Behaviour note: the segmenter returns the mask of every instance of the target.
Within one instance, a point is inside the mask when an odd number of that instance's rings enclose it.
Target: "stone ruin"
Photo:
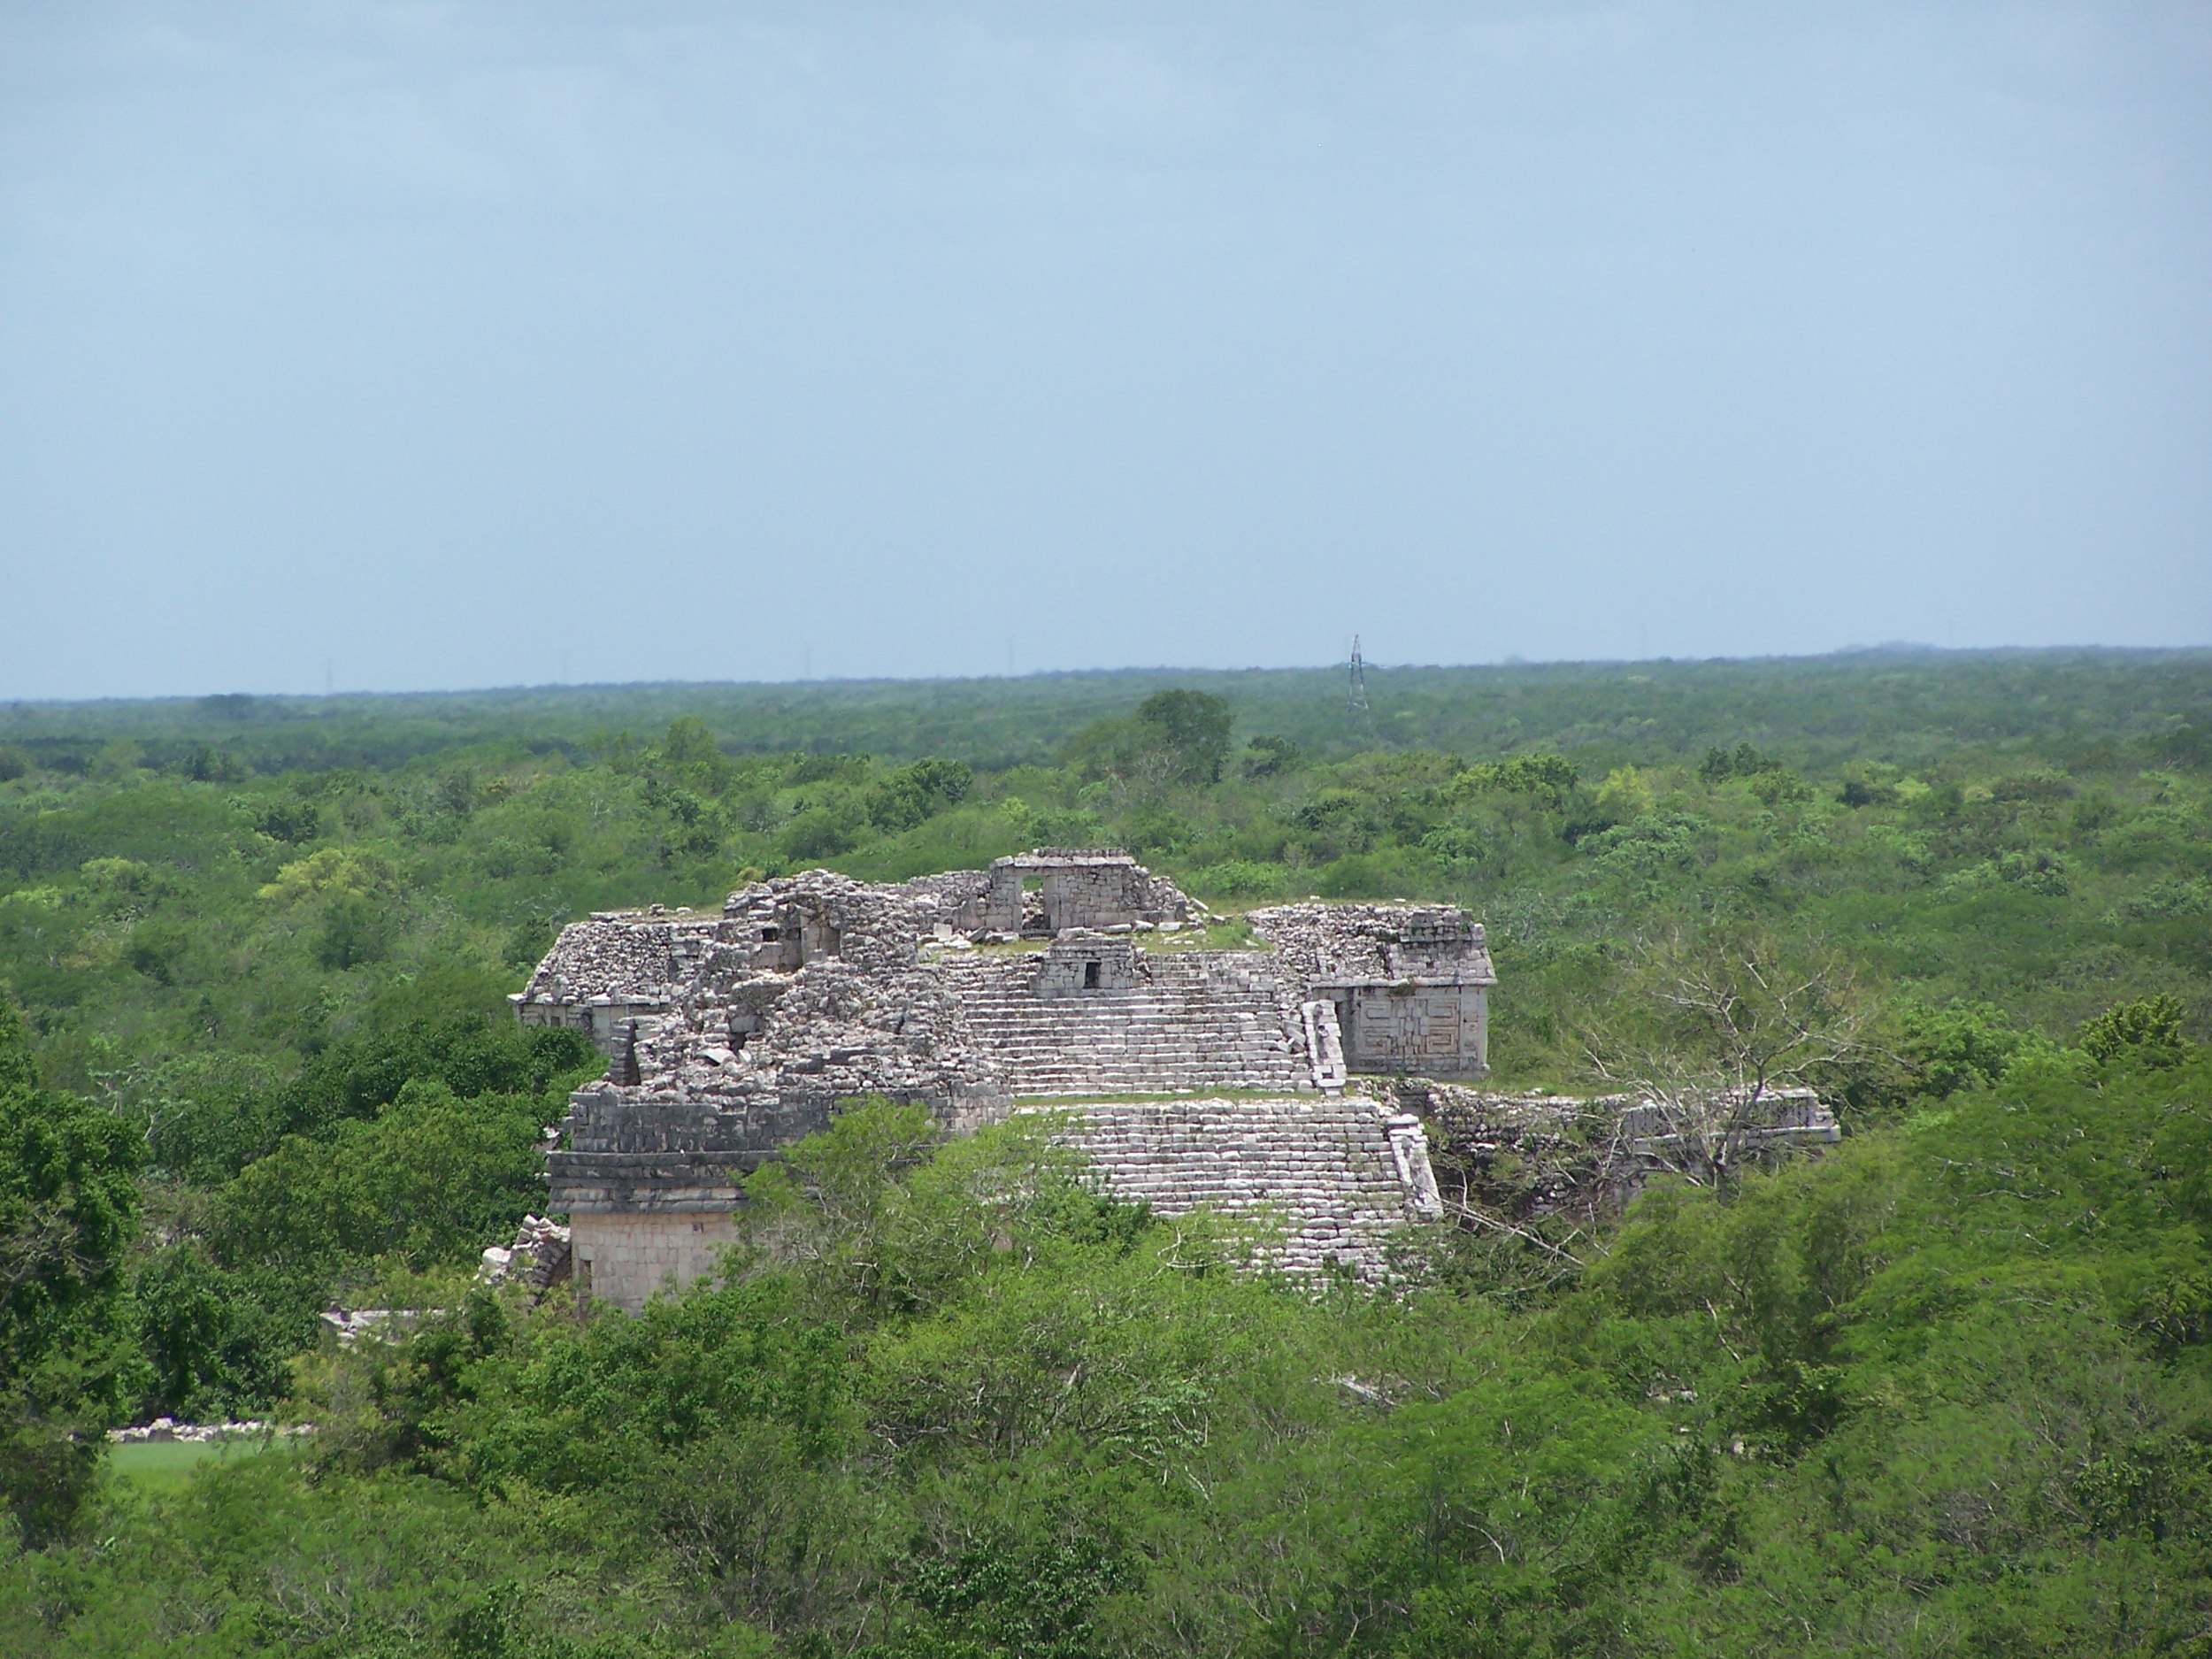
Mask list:
[[[822,870],[756,883],[730,895],[719,917],[664,908],[598,914],[566,928],[513,1002],[521,1021],[588,1031],[610,1059],[605,1077],[576,1091],[549,1162],[550,1210],[570,1217],[565,1266],[580,1294],[635,1310],[654,1290],[712,1272],[734,1229],[746,1176],[832,1119],[839,1102],[870,1094],[926,1108],[949,1132],[969,1132],[1022,1110],[1063,1107],[1053,1133],[1085,1153],[1104,1188],[1170,1217],[1197,1206],[1276,1217],[1283,1270],[1386,1278],[1390,1233],[1444,1207],[1425,1142],[1430,1095],[1385,1101],[1352,1082],[1360,1075],[1460,1092],[1487,1071],[1487,990],[1495,981],[1482,928],[1456,906],[1305,903],[1252,912],[1259,949],[1208,949],[1176,936],[1206,923],[1206,909],[1119,850],[1044,849],[976,871],[873,885]],[[533,1274],[549,1240],[528,1240]]]
[[[554,1286],[569,1280],[572,1264],[571,1228],[531,1214],[522,1221],[511,1247],[490,1247],[482,1251],[477,1281],[488,1286],[516,1285],[534,1302]]]
[[[1307,903],[1253,911],[1248,918],[1257,933],[1273,943],[1310,1000],[1327,1003],[1346,1069],[1351,1071],[1456,1077],[1479,1076],[1487,1070],[1486,991],[1495,981],[1482,929],[1457,906]]]
[[[171,1417],[161,1416],[142,1425],[110,1428],[104,1437],[111,1444],[221,1444],[239,1440],[309,1435],[314,1432],[312,1425],[277,1425],[264,1419],[252,1418],[210,1424],[180,1423]]]
[[[997,859],[987,872],[983,896],[982,926],[995,933],[1027,937],[1052,937],[1072,929],[1116,930],[1187,922],[1196,907],[1169,881],[1153,876],[1127,854],[1113,849],[1039,849],[1030,854]],[[1034,895],[1025,892],[1025,874],[1034,872],[1040,879]]]
[[[1594,1097],[1535,1093],[1509,1094],[1406,1077],[1391,1085],[1394,1102],[1426,1125],[1434,1154],[1432,1169],[1448,1204],[1517,1224],[1556,1217],[1586,1227],[1619,1210],[1655,1171],[1692,1168],[1697,1162],[1696,1148],[1685,1145],[1679,1125],[1651,1101],[1625,1093]],[[1830,1108],[1809,1087],[1767,1088],[1743,1112],[1742,1152],[1754,1160],[1786,1148],[1822,1147],[1839,1141],[1841,1130]],[[1725,1112],[1734,1102],[1724,1094],[1699,1102]]]
[[[641,910],[593,913],[588,921],[565,926],[522,993],[511,997],[525,1024],[574,1029],[587,1033],[603,1051],[610,1050],[624,1021],[665,1011],[673,988],[684,979],[712,939],[717,918],[657,905]]]

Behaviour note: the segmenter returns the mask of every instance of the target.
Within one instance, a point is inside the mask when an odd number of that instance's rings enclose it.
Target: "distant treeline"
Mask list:
[[[682,716],[702,718],[727,753],[867,754],[900,761],[938,754],[989,771],[1050,761],[1085,726],[1132,710],[1158,690],[1185,687],[1225,698],[1244,736],[1277,736],[1325,759],[1372,748],[1503,754],[1535,742],[1586,750],[1596,766],[1694,759],[1709,746],[1745,741],[1786,747],[1794,763],[1816,766],[1855,756],[1909,765],[1956,742],[2033,742],[2046,757],[2108,764],[2130,749],[2146,762],[2212,755],[2212,651],[2068,650],[1987,652],[1865,652],[1811,658],[1367,669],[1371,720],[1350,714],[1343,668],[1229,671],[1132,670],[969,680],[554,687],[476,692],[299,697],[227,694],[197,698],[63,703],[17,702],[0,710],[0,773],[9,749],[48,770],[83,775],[115,760],[211,781],[294,771],[380,769],[493,741],[578,761],[625,732],[653,736]]]

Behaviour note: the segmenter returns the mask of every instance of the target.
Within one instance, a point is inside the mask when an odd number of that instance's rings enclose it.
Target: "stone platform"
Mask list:
[[[1265,1252],[1271,1265],[1296,1277],[1318,1277],[1338,1268],[1369,1284],[1388,1278],[1387,1241],[1404,1224],[1441,1213],[1420,1121],[1365,1097],[1308,1095],[1268,1099],[1198,1098],[1171,1101],[1078,1101],[1034,1110],[1054,1113],[1056,1140],[1086,1156],[1100,1188],[1124,1202],[1148,1203],[1156,1216],[1171,1218],[1203,1207],[1230,1217],[1267,1220],[1282,1232]]]

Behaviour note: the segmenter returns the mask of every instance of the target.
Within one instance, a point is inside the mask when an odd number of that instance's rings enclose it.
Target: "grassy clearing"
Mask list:
[[[182,1486],[203,1464],[228,1462],[261,1455],[271,1448],[273,1442],[259,1438],[223,1442],[142,1442],[112,1447],[108,1456],[108,1468],[114,1478],[139,1489],[173,1490]]]

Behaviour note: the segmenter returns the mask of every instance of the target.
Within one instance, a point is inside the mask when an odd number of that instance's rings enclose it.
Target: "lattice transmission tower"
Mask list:
[[[1371,734],[1373,723],[1364,681],[1363,664],[1359,636],[1355,634],[1351,648],[1348,698],[1348,718],[1354,726]]]

